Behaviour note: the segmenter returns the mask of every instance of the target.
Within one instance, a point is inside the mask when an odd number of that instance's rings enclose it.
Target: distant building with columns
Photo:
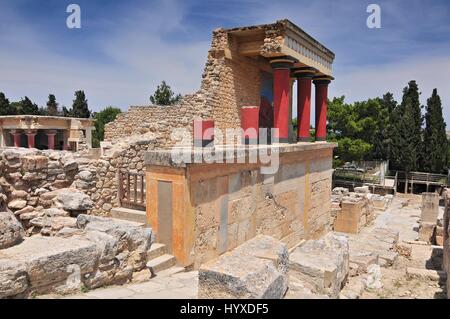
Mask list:
[[[19,147],[43,149],[69,150],[76,151],[79,149],[80,143],[85,143],[88,148],[92,148],[92,132],[94,129],[94,119],[29,115],[12,115],[10,116],[0,116],[0,147]]]

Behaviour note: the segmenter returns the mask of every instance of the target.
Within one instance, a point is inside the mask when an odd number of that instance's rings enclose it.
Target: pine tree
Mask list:
[[[16,111],[14,107],[12,106],[11,105],[9,101],[6,97],[4,93],[0,92],[0,115],[15,115],[16,113]]]
[[[84,91],[80,90],[75,92],[75,99],[73,102],[72,110],[70,112],[72,117],[81,118],[88,118],[91,116],[91,112],[88,108],[88,103],[86,99]]]
[[[421,152],[422,118],[418,87],[415,81],[410,81],[407,87],[404,87],[402,103],[393,110],[391,118],[392,127],[391,130],[391,165],[396,169],[410,172],[418,169],[419,167]]]
[[[157,105],[167,106],[168,105],[173,105],[180,101],[182,97],[180,94],[175,95],[175,94],[171,89],[169,85],[167,85],[165,81],[161,81],[163,82],[159,85],[158,85],[156,90],[152,96],[150,96],[150,100],[152,104]]]
[[[50,94],[48,98],[47,107],[46,113],[50,116],[57,116],[58,114],[58,104],[56,101],[55,95],[51,94]]]
[[[441,100],[437,93],[437,89],[434,89],[431,96],[427,101],[425,120],[425,126],[423,142],[423,152],[422,156],[423,162],[423,169],[425,172],[436,173],[442,173],[443,169],[447,166],[447,159],[448,143],[446,133],[446,124],[443,118]]]
[[[39,115],[39,107],[34,103],[26,96],[20,102],[20,114],[27,115]]]

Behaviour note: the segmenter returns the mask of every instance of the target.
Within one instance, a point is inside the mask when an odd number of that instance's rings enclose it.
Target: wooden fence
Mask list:
[[[141,172],[119,171],[118,178],[118,195],[121,207],[124,207],[141,210],[146,210],[146,196],[145,177],[145,173]]]

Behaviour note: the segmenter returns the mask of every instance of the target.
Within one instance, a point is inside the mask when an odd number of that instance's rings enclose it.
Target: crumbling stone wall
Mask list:
[[[65,188],[71,188],[87,194],[93,202],[93,206],[88,208],[91,214],[103,216],[108,216],[112,208],[120,206],[118,195],[118,180],[117,175],[119,170],[142,171],[144,166],[143,159],[146,151],[155,147],[158,142],[156,138],[144,136],[134,140],[130,138],[127,143],[118,143],[112,148],[105,150],[105,154],[99,159],[91,159],[83,156],[86,154],[58,151],[17,148],[8,148],[0,149],[0,194],[5,197],[5,205],[18,216],[39,210],[51,208],[53,204],[52,200],[46,193]]]

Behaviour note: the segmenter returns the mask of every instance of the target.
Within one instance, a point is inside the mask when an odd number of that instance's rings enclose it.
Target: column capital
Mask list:
[[[57,133],[57,131],[55,130],[46,130],[45,133],[47,135],[56,135]]]
[[[274,58],[269,61],[271,65],[272,69],[276,70],[277,69],[291,69],[295,62],[296,61],[292,58],[287,56],[286,57],[282,57]]]
[[[37,130],[26,130],[25,133],[27,135],[34,135],[32,134],[36,135],[37,134]]]
[[[317,71],[318,70],[312,67],[300,67],[302,68],[297,68],[293,69],[292,74],[293,77],[300,78],[304,78],[313,79],[316,74]]]
[[[333,79],[334,81],[334,77],[330,76],[322,75],[324,76],[320,75],[322,76],[317,76],[313,78],[313,83],[316,85],[326,85],[330,84]]]

